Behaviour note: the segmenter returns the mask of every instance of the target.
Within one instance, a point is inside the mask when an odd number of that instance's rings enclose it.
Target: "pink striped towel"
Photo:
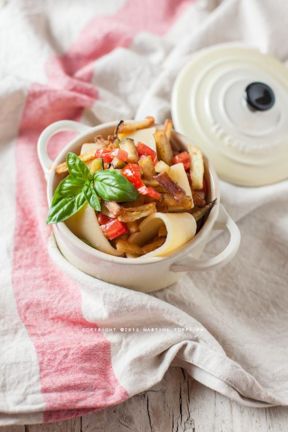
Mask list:
[[[1,339],[0,362],[0,425],[56,421],[113,405],[149,388],[161,379],[170,365],[184,367],[195,379],[241,403],[252,406],[288,405],[287,250],[287,201],[288,183],[283,182],[273,186],[250,190],[221,183],[222,195],[232,215],[239,220],[243,241],[238,257],[223,270],[185,276],[181,283],[152,296],[104,283],[81,273],[65,261],[58,251],[45,224],[47,209],[44,179],[36,156],[36,143],[40,132],[50,123],[62,119],[74,119],[93,124],[116,119],[153,114],[160,122],[169,112],[170,93],[176,73],[195,50],[212,43],[231,40],[243,40],[278,55],[282,59],[288,58],[286,35],[288,15],[280,0],[220,0],[216,1],[164,0],[136,0],[32,2],[6,0],[0,7],[0,151],[1,159],[0,182],[1,219],[0,230],[0,331]],[[51,151],[54,155],[69,137],[62,133],[53,140]],[[209,247],[218,248],[219,239]]]

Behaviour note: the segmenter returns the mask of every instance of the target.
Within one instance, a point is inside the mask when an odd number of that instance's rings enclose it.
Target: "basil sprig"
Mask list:
[[[74,196],[67,197],[63,197],[53,205],[50,209],[48,216],[47,222],[48,224],[57,223],[65,220],[76,213],[84,206],[86,202],[86,198],[83,192],[79,193]]]
[[[103,200],[108,201],[115,201],[119,202],[132,201],[136,200],[138,196],[137,190],[132,183],[131,183],[122,175],[118,171],[114,170],[102,170],[95,173],[94,178],[94,187],[97,193]]]
[[[54,193],[47,220],[48,224],[56,223],[64,221],[79,211],[88,203],[91,207],[97,211],[101,211],[101,206],[100,199],[107,201],[125,202],[137,199],[138,193],[134,185],[130,182],[116,170],[101,170],[91,174],[88,168],[75,153],[70,152],[67,156],[66,161],[69,173],[70,174],[59,183]]]
[[[93,181],[92,179],[89,183],[85,184],[84,191],[85,196],[87,201],[88,201],[89,205],[97,211],[99,211],[101,210],[101,206],[99,198],[93,186]]]

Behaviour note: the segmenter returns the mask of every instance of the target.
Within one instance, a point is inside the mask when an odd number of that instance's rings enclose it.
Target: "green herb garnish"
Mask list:
[[[99,198],[94,188],[93,180],[91,180],[84,188],[84,193],[87,200],[90,206],[96,210],[96,211],[100,211],[101,210],[101,206]]]
[[[134,185],[130,182],[122,175],[118,171],[114,170],[102,170],[94,173],[94,187],[97,193],[103,200],[108,201],[114,201],[118,202],[133,201],[137,199],[138,195],[137,190]]]
[[[101,170],[97,171],[93,174],[89,171],[88,167],[81,161],[75,153],[70,152],[67,156],[66,161],[69,173],[70,174],[59,183],[54,193],[47,220],[48,224],[64,221],[76,213],[88,202],[91,207],[97,211],[101,211],[101,205],[100,200],[122,202],[133,201],[137,199],[138,195],[137,188],[116,170]]]

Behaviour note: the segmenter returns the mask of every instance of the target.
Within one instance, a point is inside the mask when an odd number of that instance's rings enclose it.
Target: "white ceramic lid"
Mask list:
[[[223,179],[236,184],[248,186],[259,186],[283,180],[288,177],[288,69],[274,57],[260,53],[257,49],[235,44],[226,44],[216,46],[197,52],[179,74],[175,83],[172,95],[172,114],[174,125],[176,130],[191,138],[191,143],[199,147],[207,155],[214,165],[218,173]]]

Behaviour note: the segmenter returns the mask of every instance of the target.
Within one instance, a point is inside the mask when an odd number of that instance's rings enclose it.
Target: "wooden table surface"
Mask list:
[[[135,396],[119,406],[64,422],[47,425],[19,426],[2,428],[0,432],[98,432],[214,432],[288,432],[288,408],[281,407],[265,409],[254,409],[243,407],[194,381],[181,368],[171,368],[161,382],[150,390],[142,394]]]

